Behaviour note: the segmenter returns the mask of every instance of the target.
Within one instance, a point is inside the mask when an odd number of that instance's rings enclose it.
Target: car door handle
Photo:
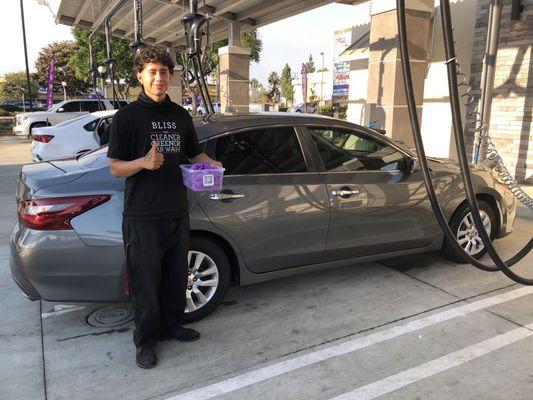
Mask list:
[[[342,189],[338,190],[332,190],[331,193],[333,196],[340,197],[345,197],[358,194],[361,193],[357,190],[349,190]]]
[[[244,198],[245,196],[244,194],[232,193],[212,193],[214,194],[210,194],[209,198],[212,200],[219,201],[230,200]]]

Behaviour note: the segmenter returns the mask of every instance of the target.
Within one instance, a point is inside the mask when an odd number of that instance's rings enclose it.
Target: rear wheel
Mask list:
[[[200,237],[191,237],[188,258],[189,273],[188,280],[188,285],[186,291],[186,308],[184,318],[185,322],[193,322],[201,319],[212,313],[223,300],[229,288],[231,271],[228,259],[223,249],[212,240]]]
[[[456,239],[456,240],[463,250],[462,252],[456,251],[451,245],[447,238],[445,239],[442,250],[444,256],[450,260],[455,262],[466,263],[468,261],[464,254],[467,253],[475,259],[480,259],[486,253],[486,249],[477,230],[473,220],[473,216],[467,204],[463,204],[455,213],[450,222],[450,228]],[[485,230],[491,239],[495,238],[496,220],[496,214],[490,205],[484,201],[478,201],[480,212],[480,216]]]

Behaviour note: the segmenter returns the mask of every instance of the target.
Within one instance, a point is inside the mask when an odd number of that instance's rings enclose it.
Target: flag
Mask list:
[[[306,66],[303,62],[302,65],[301,73],[302,77],[302,84],[303,104],[304,104],[303,111],[305,114],[307,111],[307,70]]]
[[[46,108],[49,109],[53,104],[53,88],[54,84],[55,68],[55,56],[53,56],[50,62],[48,77],[47,87],[46,104]]]

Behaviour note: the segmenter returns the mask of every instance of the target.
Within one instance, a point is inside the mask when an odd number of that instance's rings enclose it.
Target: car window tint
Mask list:
[[[81,104],[81,111],[94,112],[99,111],[98,101],[82,101]]]
[[[57,110],[59,111],[57,112],[78,112],[80,111],[80,107],[79,102],[76,101],[72,102],[68,102],[59,107],[62,108],[62,111]]]
[[[98,118],[84,125],[83,128],[87,131],[91,132],[94,131],[100,120],[100,118]]]
[[[285,127],[283,128],[268,128],[232,134],[216,139],[215,154],[216,159],[222,162],[226,175],[249,174],[294,173],[307,171],[300,145],[293,127]]]
[[[406,157],[400,152],[394,148],[361,133],[348,130],[321,128],[307,128],[310,134],[322,159],[324,166],[327,171],[359,171],[400,170],[407,169]]]

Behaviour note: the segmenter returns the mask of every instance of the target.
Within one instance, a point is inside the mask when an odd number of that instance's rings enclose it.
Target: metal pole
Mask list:
[[[502,4],[502,0],[492,0],[490,5],[487,32],[487,37],[482,74],[480,108],[480,120],[483,125],[483,130],[481,130],[476,146],[478,151],[474,154],[474,163],[480,163],[487,157],[488,142],[487,138],[489,134],[490,119],[492,100],[492,96],[494,87],[495,69],[498,46]]]
[[[195,14],[199,13],[198,12],[198,5],[197,0],[189,0],[190,12],[190,13]]]
[[[137,43],[141,41],[142,39],[142,0],[133,0],[134,11],[135,15],[134,20],[134,42]]]
[[[29,96],[29,107],[31,113],[33,111],[32,98],[31,85],[29,71],[29,66],[28,62],[27,49],[25,29],[25,24],[23,4],[23,0],[20,0],[21,19],[22,23],[23,42],[24,48],[25,63],[26,69],[26,74],[27,84]],[[23,104],[24,106],[24,101]]]

